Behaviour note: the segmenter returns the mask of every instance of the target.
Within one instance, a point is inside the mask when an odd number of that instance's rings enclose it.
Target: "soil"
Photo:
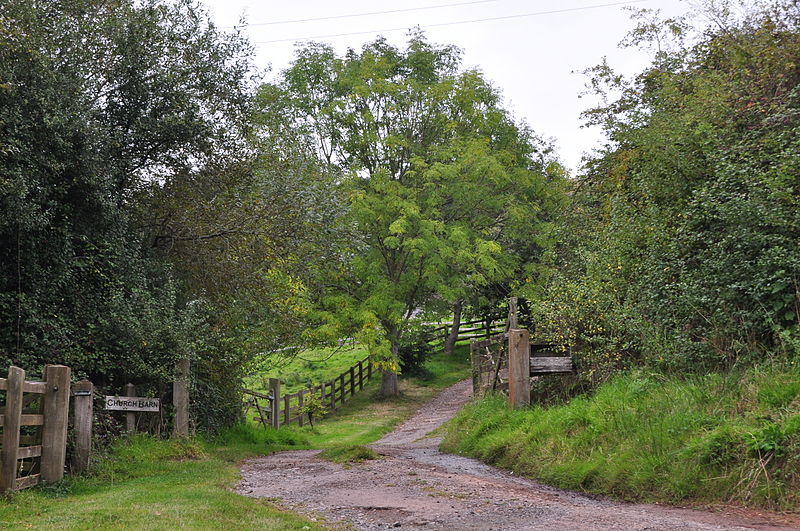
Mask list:
[[[451,417],[471,398],[471,381],[463,381],[445,390],[424,406],[409,420],[371,446],[381,455],[381,459],[345,466],[320,459],[317,450],[282,452],[248,461],[243,466],[242,479],[236,489],[242,495],[268,499],[332,527],[371,530],[394,528],[410,529],[487,530],[648,530],[699,529],[703,530],[780,529],[800,529],[800,517],[732,508],[719,508],[714,512],[647,504],[627,504],[556,489],[483,464],[475,460],[439,452],[440,438],[428,435]]]

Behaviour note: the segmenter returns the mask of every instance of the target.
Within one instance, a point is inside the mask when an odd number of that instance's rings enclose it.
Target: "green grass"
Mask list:
[[[443,450],[474,457],[563,488],[604,494],[627,500],[718,503],[737,502],[756,506],[796,510],[800,505],[800,368],[755,368],[743,374],[715,374],[683,378],[641,373],[621,375],[600,387],[592,397],[578,397],[565,405],[546,408],[537,406],[515,411],[508,410],[504,397],[489,397],[467,406],[447,427]]]
[[[238,529],[303,530],[323,529],[317,522],[279,509],[266,500],[256,500],[237,495],[229,490],[239,477],[239,465],[243,459],[284,449],[329,448],[332,459],[351,461],[364,454],[359,447],[376,440],[408,417],[441,389],[468,376],[468,352],[461,348],[452,358],[436,357],[429,362],[429,373],[425,379],[403,378],[400,382],[402,396],[392,399],[378,399],[379,378],[375,378],[365,389],[339,410],[310,426],[271,430],[248,424],[229,429],[212,439],[161,440],[142,435],[119,441],[110,455],[99,461],[88,476],[69,478],[57,486],[46,488],[38,487],[17,493],[8,500],[0,501],[0,529],[70,530],[75,529],[109,530]]]
[[[11,499],[0,502],[0,529],[66,530],[75,529],[109,530],[126,529],[136,530],[209,529],[279,529],[292,530],[323,529],[310,520],[279,509],[268,502],[240,496],[228,490],[238,478],[238,462],[246,457],[306,444],[297,435],[283,431],[262,433],[246,428],[238,428],[212,442],[193,439],[165,441],[142,435],[134,436],[117,444],[111,455],[99,462],[90,475],[66,480],[55,487],[29,489],[15,494]]]
[[[320,457],[335,463],[346,464],[357,463],[369,460],[379,459],[379,454],[372,449],[362,445],[347,445],[328,448],[319,454]]]

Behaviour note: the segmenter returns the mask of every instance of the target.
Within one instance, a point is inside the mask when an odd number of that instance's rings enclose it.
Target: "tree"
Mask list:
[[[193,2],[64,0],[44,4],[30,0],[9,0],[0,6],[0,285],[0,351],[5,361],[33,369],[43,363],[67,363],[79,374],[91,376],[97,385],[124,383],[127,379],[156,386],[170,381],[175,354],[191,337],[192,316],[169,267],[145,240],[139,208],[142,193],[152,187],[168,187],[177,177],[230,157],[244,145],[251,100],[249,46],[237,36],[219,34]]]
[[[560,167],[549,159],[548,150],[527,129],[518,127],[501,105],[499,93],[476,71],[460,71],[460,52],[452,46],[433,46],[419,33],[412,33],[404,50],[391,46],[382,37],[340,58],[327,46],[315,43],[299,50],[295,61],[275,84],[263,86],[260,93],[264,113],[272,117],[269,121],[300,131],[316,145],[320,159],[341,170],[341,187],[350,198],[346,225],[352,233],[340,267],[329,277],[321,315],[329,324],[321,329],[332,337],[344,330],[354,330],[382,369],[382,394],[397,394],[397,352],[413,316],[421,310],[441,307],[443,301],[454,302],[463,296],[467,286],[478,286],[508,275],[515,267],[514,259],[503,249],[504,238],[513,231],[541,238],[558,181],[562,178]],[[281,135],[280,126],[270,134]]]

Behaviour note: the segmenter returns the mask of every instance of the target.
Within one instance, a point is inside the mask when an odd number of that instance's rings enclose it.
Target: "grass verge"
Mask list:
[[[99,530],[248,529],[310,530],[323,529],[317,522],[279,509],[268,501],[246,498],[228,490],[239,478],[239,464],[243,459],[287,449],[312,448],[331,448],[331,458],[349,462],[364,454],[358,447],[376,440],[406,418],[441,389],[468,376],[468,352],[463,348],[450,357],[438,356],[431,359],[424,379],[404,378],[399,382],[402,396],[391,399],[377,398],[378,378],[341,409],[310,426],[269,430],[249,424],[227,430],[211,440],[193,439],[161,440],[139,435],[119,441],[110,454],[97,462],[90,474],[83,477],[69,477],[56,486],[28,489],[0,502],[0,529],[70,530],[85,529]]]
[[[380,455],[372,449],[362,445],[348,445],[346,446],[332,447],[323,451],[318,455],[322,458],[335,463],[344,464],[358,463],[364,461],[378,459]]]
[[[716,503],[735,503],[793,511],[800,508],[800,369],[794,367],[752,369],[743,374],[716,374],[679,378],[641,372],[621,375],[600,387],[592,397],[579,397],[565,405],[546,408],[536,406],[511,412],[502,397],[487,397],[466,407],[447,427],[443,450],[470,456],[562,488],[599,493],[626,500]]]
[[[266,432],[247,427],[240,427],[224,433],[213,441],[201,441],[196,439],[160,440],[144,435],[137,435],[118,443],[110,455],[98,462],[91,474],[84,477],[72,477],[53,487],[40,487],[19,492],[0,503],[0,529],[66,530],[89,529],[96,530],[255,529],[310,530],[323,528],[309,519],[284,511],[265,501],[246,498],[228,490],[238,478],[238,462],[245,457],[306,445],[306,441],[284,430]]]

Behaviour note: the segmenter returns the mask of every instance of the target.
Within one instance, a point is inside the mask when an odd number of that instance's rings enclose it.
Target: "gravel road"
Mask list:
[[[470,399],[471,381],[463,381],[445,390],[425,405],[409,420],[371,446],[381,455],[380,459],[346,467],[318,458],[319,451],[289,451],[247,461],[242,468],[242,479],[235,490],[246,496],[270,499],[285,507],[337,528],[367,530],[387,529],[508,530],[686,530],[800,529],[800,519],[750,511],[709,512],[645,504],[624,504],[548,487],[470,459],[438,452],[440,438],[425,436],[451,417]]]

